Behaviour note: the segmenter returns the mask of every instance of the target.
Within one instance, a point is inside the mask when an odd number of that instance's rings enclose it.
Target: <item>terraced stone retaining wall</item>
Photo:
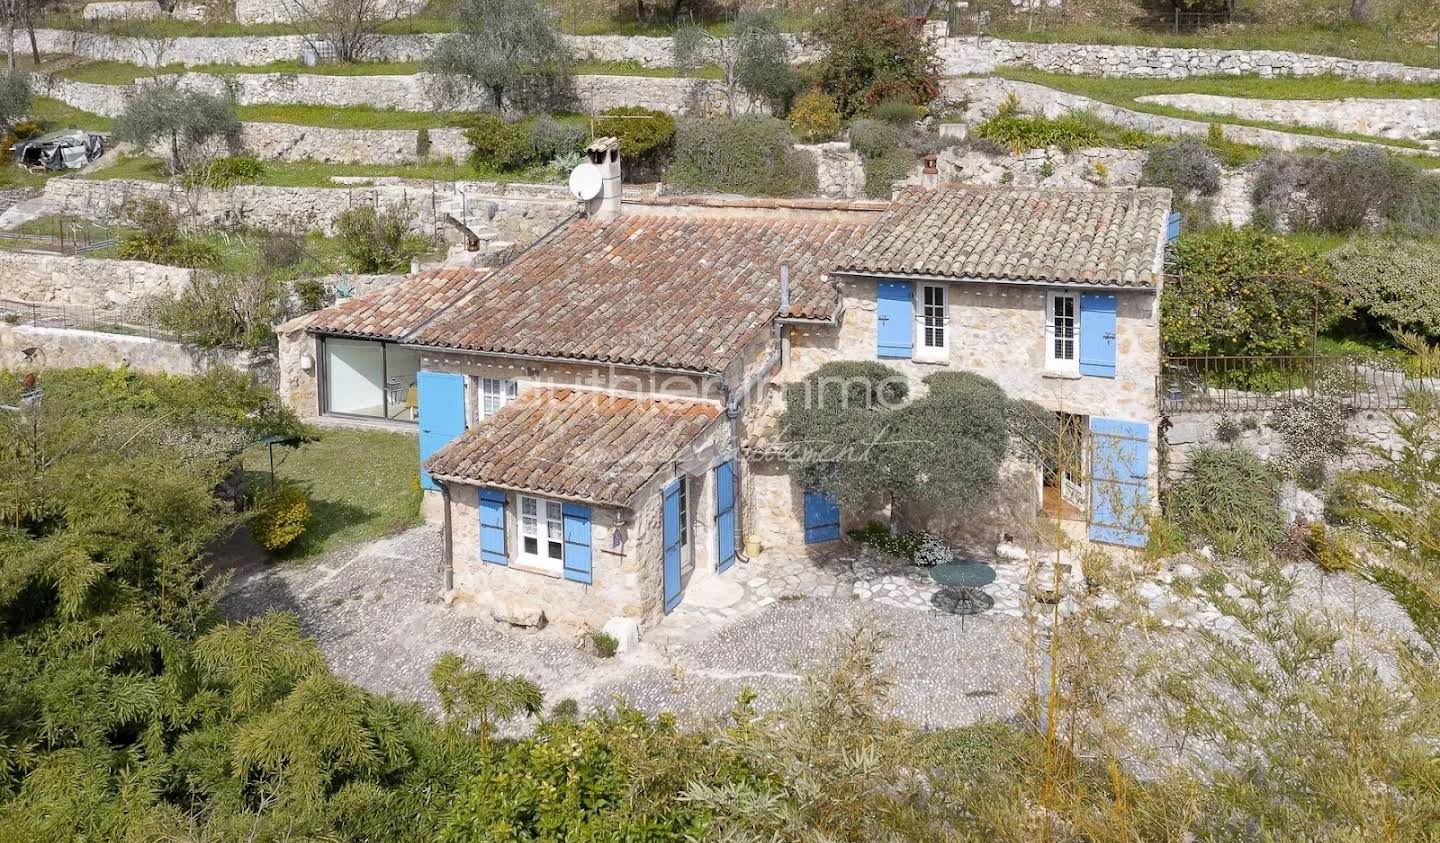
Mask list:
[[[0,251],[0,299],[56,305],[77,305],[94,307],[102,310],[123,309],[151,295],[177,293],[189,283],[193,270],[142,262],[72,256]]]

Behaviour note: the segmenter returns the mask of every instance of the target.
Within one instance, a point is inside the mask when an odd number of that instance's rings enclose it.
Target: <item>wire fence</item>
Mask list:
[[[85,254],[110,248],[118,241],[115,227],[56,217],[50,230],[42,231],[31,230],[26,232],[7,231],[0,234],[0,240],[9,247],[71,255]]]
[[[12,326],[18,325],[41,328],[81,330],[157,339],[172,339],[173,335],[148,314],[134,309],[118,308],[105,308],[92,305],[65,305],[34,303],[0,299],[0,323]]]
[[[1315,355],[1311,356],[1247,356],[1173,357],[1164,359],[1157,386],[1161,408],[1166,414],[1192,412],[1256,412],[1279,409],[1301,399],[1320,394],[1336,398],[1353,410],[1391,410],[1408,408],[1415,391],[1440,392],[1440,377],[1409,372],[1402,363],[1372,358]]]

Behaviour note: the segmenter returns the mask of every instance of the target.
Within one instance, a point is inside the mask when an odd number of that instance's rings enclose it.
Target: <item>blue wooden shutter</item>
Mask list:
[[[562,506],[564,547],[563,574],[565,579],[588,584],[592,584],[591,509],[578,504],[566,503]]]
[[[478,491],[480,554],[482,561],[500,565],[508,565],[508,551],[506,517],[507,494],[499,490],[481,487]]]
[[[1167,223],[1167,242],[1172,242],[1180,237],[1182,216],[1180,212],[1174,212],[1169,215]]]
[[[735,482],[736,470],[734,461],[729,461],[719,465],[714,468],[716,502],[717,570],[722,572],[731,567],[737,557],[736,546],[735,499],[736,486]]]
[[[902,281],[877,281],[877,303],[876,318],[877,356],[881,358],[911,358],[913,353],[914,305],[912,283]]]
[[[840,534],[839,524],[840,516],[838,504],[827,494],[810,490],[804,490],[804,540],[807,545],[837,540]]]
[[[681,581],[680,509],[679,502],[682,479],[678,479],[663,491],[662,528],[662,579],[664,610],[668,614],[679,604],[682,596]]]
[[[1116,373],[1116,337],[1117,325],[1116,298],[1115,294],[1085,293],[1080,298],[1080,328],[1079,371],[1083,375],[1113,378]]]
[[[446,444],[465,431],[464,378],[460,374],[420,371],[417,377],[419,441],[421,487],[431,491],[439,488],[423,469],[424,462]]]
[[[1089,536],[1092,541],[1142,548],[1147,543],[1146,520],[1150,510],[1148,472],[1149,444],[1149,425],[1143,422],[1092,417],[1090,422],[1091,444],[1090,466],[1091,494]]]

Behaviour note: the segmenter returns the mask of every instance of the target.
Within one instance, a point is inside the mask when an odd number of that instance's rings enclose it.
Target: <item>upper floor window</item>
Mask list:
[[[1047,297],[1046,368],[1078,373],[1079,315],[1079,298],[1076,293],[1052,292]]]
[[[516,398],[518,394],[518,381],[490,378],[481,378],[481,390],[479,404],[479,418],[484,419],[496,413],[510,401]]]

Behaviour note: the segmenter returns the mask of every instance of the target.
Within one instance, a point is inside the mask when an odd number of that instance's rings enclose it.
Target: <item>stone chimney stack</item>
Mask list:
[[[602,137],[594,140],[585,150],[588,160],[600,169],[602,177],[602,191],[596,198],[586,203],[587,216],[600,221],[608,221],[619,217],[622,209],[621,170],[618,139],[613,137]]]

